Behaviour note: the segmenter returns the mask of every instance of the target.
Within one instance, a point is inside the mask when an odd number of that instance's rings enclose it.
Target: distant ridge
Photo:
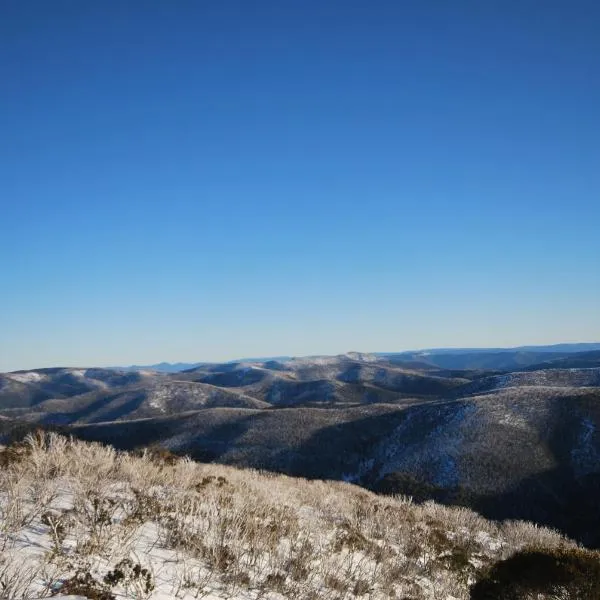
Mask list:
[[[430,348],[418,350],[364,353],[365,357],[369,354],[375,357],[391,357],[395,356],[421,358],[431,354],[484,354],[522,352],[555,353],[567,354],[594,351],[600,351],[600,342],[590,342],[586,343],[561,343],[549,345],[533,345],[510,347],[471,348],[465,347]],[[178,362],[172,363],[164,361],[159,363],[148,365],[138,365],[107,367],[107,368],[130,371],[149,370],[167,373],[174,373],[192,369],[205,365],[216,364],[219,363],[210,361],[198,362]],[[293,360],[293,356],[279,356],[245,357],[225,362],[221,364],[233,363],[274,361],[283,362]],[[347,356],[358,355],[362,353],[348,352]],[[312,355],[304,358],[314,358],[326,355]]]
[[[124,366],[106,367],[111,369],[129,371],[136,371],[147,370],[168,373],[174,373],[188,370],[212,364],[225,364],[247,362],[282,361],[290,360],[293,357],[287,356],[276,356],[272,357],[257,357],[236,359],[231,361],[226,361],[222,363],[212,362],[197,362],[191,363],[179,362],[173,363],[165,362],[149,365],[136,365]]]
[[[488,353],[513,352],[549,352],[572,353],[600,350],[600,342],[588,342],[584,343],[560,343],[548,345],[530,345],[510,347],[456,347],[434,348],[427,348],[419,350],[398,351],[386,352],[373,352],[378,356],[411,355],[426,354],[430,353],[435,354]]]
[[[126,366],[108,367],[111,369],[131,371],[149,370],[167,373],[174,373],[189,369],[195,368],[207,363],[195,362],[197,363],[188,363],[178,362],[176,363],[162,362],[157,364],[147,365],[134,365]]]

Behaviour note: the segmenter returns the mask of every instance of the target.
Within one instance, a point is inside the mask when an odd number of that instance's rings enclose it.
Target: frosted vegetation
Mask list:
[[[402,497],[381,497],[348,483],[304,480],[211,464],[202,464],[149,450],[140,455],[117,452],[113,448],[40,433],[0,452],[0,597],[7,600],[69,594],[101,600],[117,598],[207,598],[337,600],[357,598],[453,600],[468,599],[470,586],[494,563],[526,548],[575,551],[574,544],[553,531],[522,522],[493,523],[464,508],[448,508],[432,503],[417,505]],[[546,595],[542,598],[576,598],[568,595]]]

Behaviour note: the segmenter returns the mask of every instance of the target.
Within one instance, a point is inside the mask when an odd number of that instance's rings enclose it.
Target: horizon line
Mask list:
[[[415,349],[388,351],[362,351],[352,350],[340,353],[327,354],[281,355],[246,357],[218,361],[204,360],[197,361],[177,360],[172,362],[162,361],[143,364],[134,363],[127,365],[100,365],[96,364],[92,366],[72,365],[57,365],[46,367],[38,367],[0,371],[0,373],[15,373],[29,371],[36,371],[52,369],[90,369],[94,368],[117,369],[151,368],[160,365],[167,365],[171,366],[179,364],[186,365],[215,364],[229,364],[239,362],[266,361],[270,360],[283,359],[291,360],[301,358],[314,358],[344,356],[351,354],[357,354],[381,356],[442,351],[511,351],[524,349],[551,348],[565,346],[600,346],[600,341],[572,341],[570,342],[557,342],[549,344],[524,344],[513,346],[443,346]]]

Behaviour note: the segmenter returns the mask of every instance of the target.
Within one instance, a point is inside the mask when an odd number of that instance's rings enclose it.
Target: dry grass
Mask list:
[[[104,599],[115,597],[143,599],[148,598],[349,599],[468,599],[470,584],[491,565],[525,548],[566,549],[573,545],[555,532],[525,523],[492,524],[468,509],[447,508],[433,503],[414,505],[408,498],[378,497],[356,486],[339,482],[310,481],[173,458],[149,451],[137,456],[99,445],[74,441],[52,434],[31,435],[22,444],[2,453],[4,467],[0,475],[0,598],[33,598],[59,590]]]

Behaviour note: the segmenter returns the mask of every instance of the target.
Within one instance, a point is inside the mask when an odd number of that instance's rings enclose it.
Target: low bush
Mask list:
[[[91,600],[116,600],[114,594],[112,594],[108,586],[96,580],[89,572],[79,571],[70,578],[66,580],[59,586],[55,589],[53,595],[78,595]]]
[[[578,548],[568,548],[564,547],[551,550],[525,549],[504,560],[497,562],[470,588],[470,600],[520,600],[531,598],[538,600],[598,600],[600,596],[600,554]]]

